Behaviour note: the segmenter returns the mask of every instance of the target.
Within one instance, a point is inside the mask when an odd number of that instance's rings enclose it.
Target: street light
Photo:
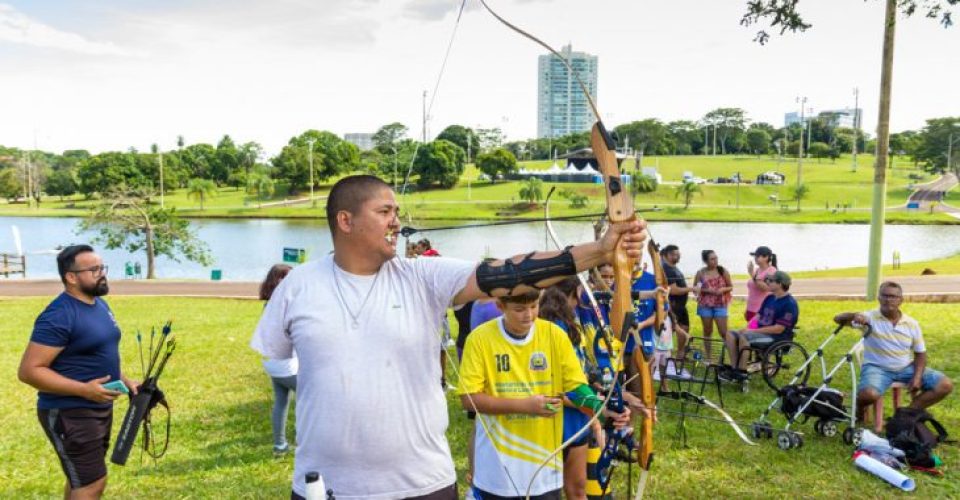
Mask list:
[[[306,140],[309,147],[308,153],[309,171],[310,193],[311,207],[315,207],[314,190],[313,157],[313,144],[315,143],[315,139],[311,138]]]
[[[798,140],[798,153],[797,176],[797,187],[799,188],[801,184],[802,178],[803,143],[803,127],[805,122],[804,119],[805,105],[807,101],[807,97],[800,97],[798,96],[795,101],[800,104],[800,122],[801,128]]]

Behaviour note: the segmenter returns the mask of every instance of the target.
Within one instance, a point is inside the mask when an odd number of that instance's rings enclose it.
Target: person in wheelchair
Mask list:
[[[796,299],[788,293],[791,283],[791,277],[784,271],[777,271],[763,279],[772,293],[764,299],[756,318],[757,323],[755,328],[749,327],[738,330],[732,330],[725,340],[732,365],[720,375],[732,380],[741,381],[747,379],[746,365],[749,356],[739,354],[752,348],[761,349],[776,342],[792,340],[799,315],[799,308]]]

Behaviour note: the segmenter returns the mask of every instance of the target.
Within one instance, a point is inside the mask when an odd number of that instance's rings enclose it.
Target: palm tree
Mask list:
[[[702,191],[701,186],[693,182],[684,182],[676,187],[675,196],[677,198],[683,197],[684,201],[684,210],[687,210],[692,201],[694,194],[699,193],[702,195]]]
[[[213,181],[206,179],[191,179],[188,184],[187,189],[187,193],[188,199],[198,199],[200,203],[200,211],[204,210],[203,205],[205,199],[216,195],[217,190],[216,185]]]
[[[275,182],[268,175],[260,173],[253,173],[248,180],[247,189],[248,193],[256,194],[259,209],[261,207],[262,197],[263,195],[272,196],[275,190]]]
[[[529,177],[523,184],[518,193],[520,198],[534,205],[538,203],[543,197],[542,191],[543,181],[535,177]]]

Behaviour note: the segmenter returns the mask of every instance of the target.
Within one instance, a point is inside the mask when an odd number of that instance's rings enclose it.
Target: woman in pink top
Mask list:
[[[777,260],[776,256],[768,246],[759,246],[755,251],[749,254],[755,258],[748,263],[747,270],[750,277],[747,283],[748,292],[746,305],[745,318],[747,322],[750,322],[760,309],[764,299],[771,293],[769,285],[764,282],[764,278],[773,275],[777,270]]]
[[[697,313],[702,322],[704,337],[709,339],[713,332],[713,324],[715,323],[722,339],[726,339],[728,323],[728,305],[731,299],[732,281],[729,273],[724,267],[719,265],[716,253],[712,250],[705,250],[700,253],[705,266],[698,271],[694,279],[698,295],[698,302]]]

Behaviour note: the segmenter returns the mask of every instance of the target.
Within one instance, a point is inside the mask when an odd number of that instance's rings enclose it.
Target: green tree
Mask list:
[[[212,145],[203,143],[189,145],[181,151],[180,156],[187,175],[182,181],[187,183],[191,179],[197,178],[202,179],[215,180],[218,166],[217,150]]]
[[[692,202],[694,195],[698,193],[702,194],[702,188],[698,184],[691,182],[685,182],[675,187],[675,198],[683,198],[684,202],[684,210],[687,210]]]
[[[632,187],[635,194],[640,193],[651,193],[656,191],[659,186],[655,177],[644,175],[636,175],[631,178]]]
[[[73,170],[68,168],[62,168],[53,171],[47,180],[46,187],[46,194],[54,196],[59,196],[62,201],[65,196],[71,196],[77,192],[78,186]]]
[[[11,167],[6,167],[4,168],[0,168],[0,196],[13,201],[23,194],[23,190],[24,190],[21,179],[16,170]]]
[[[422,188],[427,188],[437,184],[446,189],[454,187],[463,171],[466,153],[458,146],[448,140],[439,139],[419,148],[413,167],[413,172],[419,176],[417,185]]]
[[[960,174],[960,117],[945,117],[943,118],[928,119],[920,135],[916,148],[918,159],[924,163],[924,168],[931,172],[953,171]],[[951,161],[951,165],[947,165],[948,153]],[[954,142],[950,148],[951,138]]]
[[[204,211],[204,201],[209,198],[216,196],[217,190],[216,184],[212,181],[208,179],[192,179],[188,182],[187,189],[187,195],[188,199],[195,199],[199,201],[200,205],[200,210]]]
[[[216,160],[213,164],[212,179],[219,185],[229,184],[232,175],[237,172],[243,170],[243,158],[240,151],[232,139],[229,135],[224,135],[216,147]],[[240,184],[233,184],[238,188],[246,183],[244,176],[234,176],[234,182],[241,181]]]
[[[831,148],[828,144],[821,142],[814,142],[809,145],[808,152],[813,157],[818,159],[818,164],[822,158],[829,157],[831,154]]]
[[[279,155],[271,160],[276,170],[275,177],[288,181],[292,191],[309,186],[310,176],[310,152],[312,143],[313,172],[315,185],[342,173],[351,172],[360,168],[360,159],[359,148],[328,131],[308,130],[300,135],[290,139]]]
[[[761,128],[750,128],[746,133],[746,140],[748,149],[755,155],[759,156],[768,152],[769,151],[772,140],[769,132]]]
[[[498,174],[504,176],[517,171],[517,161],[515,156],[509,151],[503,148],[499,148],[491,152],[479,154],[476,159],[477,168],[483,173],[490,177],[492,183],[496,181]]]
[[[384,155],[393,154],[393,149],[399,142],[405,138],[408,132],[408,128],[400,122],[395,122],[383,126],[374,133],[372,137],[372,141],[379,152]]]
[[[475,133],[472,129],[459,125],[449,125],[437,136],[437,140],[446,140],[458,146],[466,152],[469,151],[469,157],[465,159],[468,162],[473,162],[480,148],[480,141]]]
[[[104,193],[118,186],[125,186],[132,189],[146,188],[152,185],[150,179],[145,176],[139,165],[137,153],[123,152],[108,152],[98,154],[80,162],[77,171],[77,178],[80,192],[88,197],[96,193]]]
[[[258,203],[258,209],[262,204],[263,198],[272,196],[275,191],[275,182],[270,176],[263,172],[258,172],[254,171],[250,175],[247,182],[247,192],[255,195]]]
[[[531,177],[523,181],[519,190],[518,195],[521,199],[528,202],[529,204],[534,205],[543,199],[543,181],[535,177]]]
[[[564,189],[558,194],[562,197],[568,200],[570,207],[574,209],[579,209],[586,208],[589,203],[589,197],[583,194],[572,191],[573,190]]]
[[[747,122],[746,113],[743,109],[737,108],[718,108],[709,112],[703,117],[702,121],[711,127],[710,134],[717,134],[716,141],[721,154],[727,154],[728,150],[732,152],[736,150],[737,146],[745,145],[742,140],[742,136]],[[711,142],[710,146],[713,147]]]
[[[617,126],[614,130],[619,138],[619,145],[626,145],[629,141],[630,146],[644,154],[669,154],[675,149],[668,128],[658,119],[650,118]]]
[[[147,264],[147,279],[156,279],[155,256],[160,255],[165,256],[177,262],[183,257],[206,266],[212,263],[206,243],[198,239],[191,229],[188,221],[178,217],[175,208],[162,209],[149,204],[149,196],[142,192],[126,192],[120,188],[103,193],[103,201],[91,211],[87,217],[80,223],[80,230],[97,232],[94,243],[102,244],[109,249],[121,248],[131,253],[141,251],[145,251]]]

